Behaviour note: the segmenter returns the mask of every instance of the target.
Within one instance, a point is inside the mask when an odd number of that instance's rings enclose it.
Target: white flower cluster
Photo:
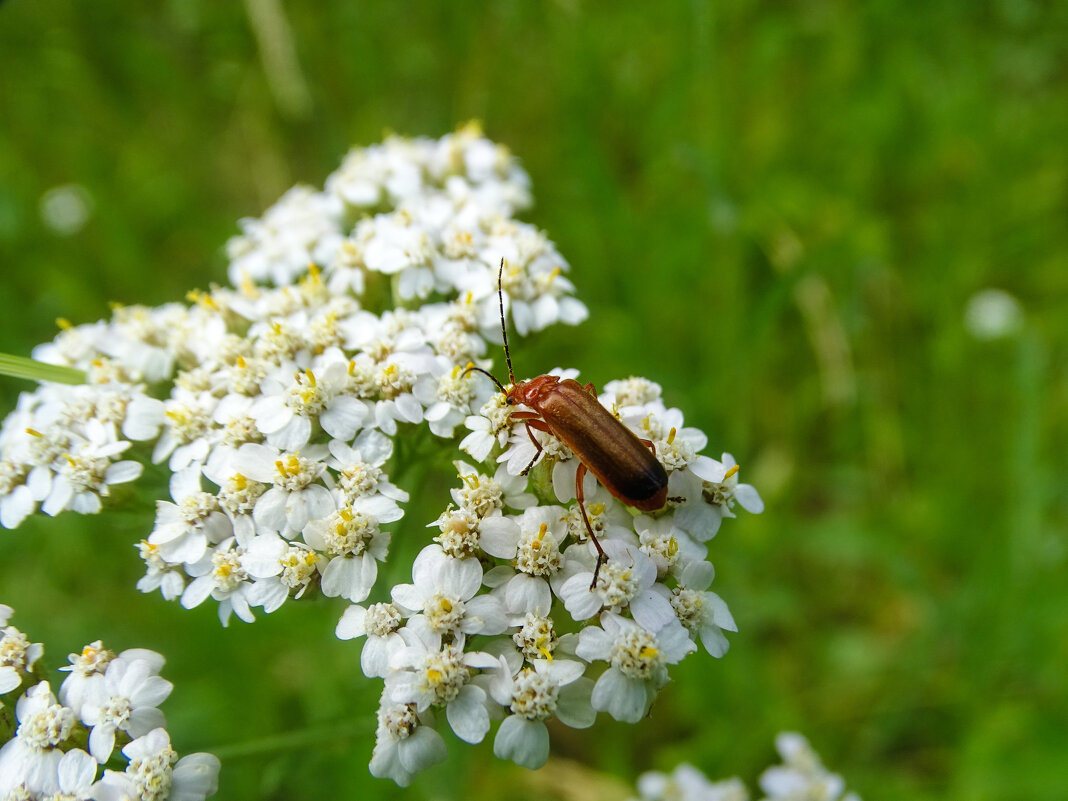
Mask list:
[[[601,710],[620,721],[637,722],[647,713],[673,666],[700,644],[713,657],[725,654],[735,623],[723,599],[708,590],[714,575],[706,544],[736,507],[760,513],[763,502],[728,453],[718,460],[700,454],[708,439],[662,402],[660,386],[639,377],[607,384],[597,401],[651,448],[667,477],[665,508],[640,514],[587,474],[582,504],[575,500],[580,459],[527,414],[523,419],[485,377],[487,342],[500,342],[505,303],[519,334],[584,319],[586,311],[561,273],[569,267],[544,235],[511,216],[529,201],[528,178],[507,153],[470,126],[439,140],[394,140],[350,154],[322,191],[296,187],[257,220],[246,220],[228,249],[233,287],[192,294],[192,305],[118,309],[110,321],[69,328],[33,354],[40,360],[85,370],[88,384],[75,388],[47,385],[23,398],[0,432],[0,523],[11,528],[35,510],[97,512],[114,485],[137,478],[142,463],[118,459],[128,451],[169,467],[171,499],[158,501],[155,527],[139,547],[148,570],[137,586],[193,607],[213,597],[223,623],[316,591],[351,602],[336,630],[341,639],[363,637],[363,672],[384,680],[371,772],[406,785],[415,773],[445,756],[436,714],[465,742],[481,742],[496,719],[495,754],[535,769],[549,753],[547,720],[586,728]],[[411,584],[375,588],[406,493],[386,473],[397,440],[410,452],[426,432],[450,439],[461,425],[468,431],[460,446],[474,462],[456,461],[461,485],[434,525],[441,532],[414,559]]]
[[[68,328],[33,354],[38,360],[84,370],[88,383],[76,387],[48,384],[22,397],[0,432],[0,524],[11,529],[34,511],[96,513],[116,485],[139,477],[142,463],[119,458],[130,452],[170,468],[170,500],[159,500],[156,525],[139,548],[148,570],[138,587],[194,607],[210,597],[218,601],[220,619],[252,620],[254,606],[269,612],[312,587],[356,603],[367,598],[389,546],[387,525],[401,518],[408,495],[391,483],[385,469],[399,425],[423,425],[445,438],[490,396],[492,389],[463,369],[486,354],[488,340],[499,341],[498,264],[506,258],[503,280],[515,325],[522,332],[583,320],[587,312],[562,274],[569,267],[545,235],[511,215],[529,202],[528,178],[508,152],[468,126],[439,140],[393,138],[376,147],[352,151],[320,192],[300,187],[289,192],[259,220],[242,220],[243,233],[228,245],[234,287],[191,294],[192,305],[118,308],[111,320]]]
[[[551,435],[537,433],[544,455],[527,477],[522,474],[537,452],[522,419],[516,420],[499,392],[464,422],[470,433],[460,445],[484,467],[456,461],[461,487],[452,491],[453,503],[432,525],[441,531],[414,561],[412,583],[393,587],[390,603],[351,606],[338,625],[339,638],[366,637],[361,660],[365,674],[385,679],[372,772],[406,785],[417,771],[444,758],[444,742],[435,729],[435,710],[442,711],[456,736],[468,742],[481,742],[495,718],[502,721],[494,739],[494,754],[530,768],[541,767],[550,752],[546,721],[553,718],[571,727],[589,727],[600,710],[625,723],[641,721],[668,678],[668,668],[694,650],[699,639],[709,654],[721,657],[729,648],[724,632],[737,630],[724,600],[708,590],[714,573],[705,545],[737,504],[753,512],[763,511],[760,497],[750,485],[738,483],[738,468],[728,453],[719,461],[699,455],[707,439],[698,429],[684,427],[681,411],[664,406],[659,386],[642,378],[608,383],[598,400],[641,438],[650,441],[668,476],[668,505],[657,514],[636,514],[588,475],[584,484],[585,512],[592,530],[608,557],[594,580],[597,557],[575,494],[579,459]],[[562,378],[574,377],[575,371],[553,371]]]
[[[861,801],[855,793],[846,793],[843,778],[824,769],[818,756],[804,737],[796,733],[780,733],[776,739],[776,747],[784,763],[768,768],[761,776],[759,782],[764,795],[760,801]],[[651,772],[643,774],[638,781],[639,798],[630,801],[748,801],[750,796],[744,783],[738,777],[713,783],[699,769],[687,764],[681,764],[670,774]]]
[[[69,676],[61,684],[58,700],[45,680],[30,685],[15,704],[16,730],[0,730],[0,790],[0,798],[117,801],[125,799],[199,801],[215,793],[220,762],[212,754],[196,753],[179,759],[170,742],[162,712],[157,708],[169,695],[173,686],[159,675],[164,659],[156,652],[135,648],[118,654],[105,650],[99,640],[70,656]],[[43,650],[39,644],[29,644],[24,634],[8,625],[0,638],[0,696],[19,688]],[[123,771],[100,768],[112,758],[117,744],[128,763]],[[0,604],[0,627],[5,627],[12,609]],[[87,742],[88,752],[78,746]]]

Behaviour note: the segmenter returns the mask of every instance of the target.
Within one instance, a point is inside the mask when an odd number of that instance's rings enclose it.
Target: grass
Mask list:
[[[214,749],[224,757],[220,799],[318,797],[499,798],[505,781],[519,798],[594,798],[631,783],[640,771],[689,759],[711,775],[752,777],[769,762],[773,733],[798,728],[865,798],[1001,800],[1066,796],[1068,622],[1065,585],[1068,293],[1067,8],[1038,2],[810,3],[518,3],[287,4],[282,29],[265,1],[229,4],[184,0],[153,4],[8,1],[0,6],[0,257],[0,351],[21,355],[53,335],[57,316],[81,323],[107,315],[109,302],[160,304],[225,278],[221,248],[240,216],[257,215],[294,182],[320,183],[350,145],[377,142],[384,130],[437,136],[472,117],[520,156],[533,178],[537,207],[527,216],[555,239],[592,314],[579,329],[557,328],[516,347],[517,369],[530,374],[569,364],[598,384],[633,373],[654,378],[716,448],[732,451],[767,502],[766,514],[733,522],[714,543],[718,591],[730,602],[741,629],[723,661],[691,657],[641,727],[602,721],[592,733],[554,732],[558,754],[583,766],[567,786],[495,762],[490,747],[450,747],[450,760],[403,793],[365,774],[377,688],[358,677],[356,648],[331,636],[338,609],[324,603],[221,630],[207,606],[190,613],[133,590],[140,564],[131,546],[151,525],[151,510],[33,521],[0,537],[0,599],[16,607],[15,623],[46,644],[51,665],[90,638],[163,650],[177,691],[165,711],[180,750]],[[962,326],[966,299],[986,286],[1009,290],[1025,309],[1025,330],[1010,341],[978,342]],[[93,218],[77,235],[57,236],[41,223],[37,203],[46,190],[74,181],[93,198]],[[444,500],[443,494],[413,502],[406,519],[416,531]],[[6,410],[24,385],[9,379],[0,388]]]

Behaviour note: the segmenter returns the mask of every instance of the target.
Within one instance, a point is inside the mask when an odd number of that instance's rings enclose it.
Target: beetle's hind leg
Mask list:
[[[590,539],[596,548],[598,555],[592,581],[590,587],[591,591],[596,587],[602,565],[608,561],[608,557],[598,540],[592,529],[585,506],[584,499],[583,479],[587,472],[586,465],[580,462],[576,474],[576,497],[582,517]]]

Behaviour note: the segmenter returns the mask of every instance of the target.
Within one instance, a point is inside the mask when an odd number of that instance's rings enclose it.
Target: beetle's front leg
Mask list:
[[[540,456],[543,450],[543,446],[535,437],[532,429],[536,429],[544,432],[551,433],[548,427],[537,412],[529,411],[531,412],[518,411],[511,414],[512,419],[519,419],[524,421],[527,433],[536,449],[535,455],[524,469],[520,473],[521,476],[526,476]]]

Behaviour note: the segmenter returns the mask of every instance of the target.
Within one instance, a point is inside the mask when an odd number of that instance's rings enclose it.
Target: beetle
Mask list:
[[[654,511],[664,507],[668,499],[668,479],[666,471],[655,455],[655,446],[651,441],[640,438],[597,401],[594,385],[590,383],[583,385],[574,379],[545,375],[516,382],[507,337],[503,299],[503,276],[504,258],[499,267],[498,288],[502,333],[510,383],[508,389],[489,372],[472,365],[463,372],[479,372],[488,376],[505,396],[507,405],[526,405],[533,411],[513,411],[512,418],[524,421],[528,435],[536,449],[535,455],[520,475],[526,475],[541,455],[543,447],[534,435],[534,430],[547,432],[566,444],[580,461],[576,476],[575,494],[585,526],[598,554],[591,590],[596,586],[600,569],[608,558],[592,529],[584,504],[583,479],[588,470],[618,501],[642,511]]]

